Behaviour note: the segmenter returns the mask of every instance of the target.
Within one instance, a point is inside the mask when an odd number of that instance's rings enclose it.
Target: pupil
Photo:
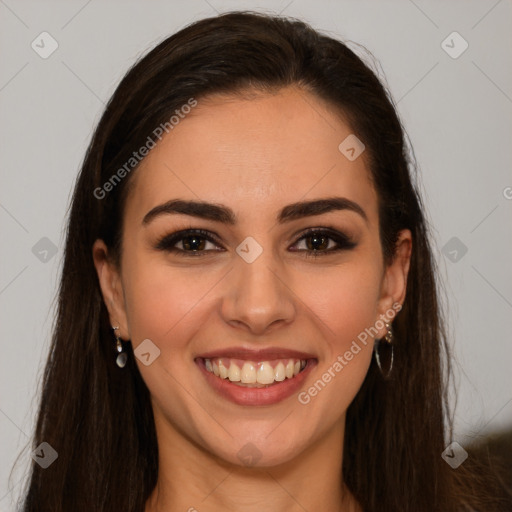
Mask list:
[[[311,250],[326,249],[328,245],[328,237],[321,235],[312,235],[308,237],[308,243],[307,244],[309,249]],[[310,244],[309,241],[310,241],[312,242]]]
[[[195,251],[199,250],[204,248],[205,242],[205,240],[199,237],[195,236],[190,236],[185,238],[184,237],[183,244],[185,248],[185,249]]]

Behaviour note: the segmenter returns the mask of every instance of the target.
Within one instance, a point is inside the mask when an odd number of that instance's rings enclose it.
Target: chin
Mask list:
[[[265,432],[258,436],[255,434],[253,426],[251,435],[236,435],[219,450],[218,447],[213,452],[216,456],[231,464],[243,467],[254,468],[266,468],[273,467],[288,463],[297,457],[307,446],[302,445],[299,439],[290,439],[289,431],[278,434],[274,432],[269,435]]]

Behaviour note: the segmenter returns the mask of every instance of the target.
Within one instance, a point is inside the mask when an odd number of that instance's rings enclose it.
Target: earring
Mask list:
[[[393,341],[393,333],[391,325],[392,324],[386,323],[387,332],[384,338],[375,340],[374,351],[376,362],[382,375],[385,379],[389,378],[393,367],[394,356]]]
[[[119,326],[113,326],[112,329],[114,330],[114,334],[116,337],[116,349],[118,353],[116,360],[116,364],[121,368],[122,368],[126,365],[127,359],[127,355],[123,350],[122,341],[120,337],[116,335],[116,330],[119,330]]]

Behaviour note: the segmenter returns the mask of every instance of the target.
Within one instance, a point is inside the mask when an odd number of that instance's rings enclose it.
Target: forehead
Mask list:
[[[142,215],[156,205],[174,198],[196,199],[230,205],[236,211],[253,210],[275,212],[283,206],[300,200],[339,195],[361,203],[370,218],[376,213],[376,195],[372,185],[366,163],[365,153],[351,162],[340,150],[339,145],[352,134],[351,128],[332,108],[309,93],[296,88],[285,88],[274,94],[257,94],[249,96],[217,95],[198,101],[198,105],[176,125],[148,155],[135,172],[127,206],[131,211],[136,210]]]

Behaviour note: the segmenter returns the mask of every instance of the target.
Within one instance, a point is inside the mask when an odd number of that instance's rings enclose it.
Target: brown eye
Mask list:
[[[201,251],[205,248],[206,244],[206,240],[202,237],[195,235],[190,235],[192,236],[183,237],[181,242],[183,246],[184,250]]]
[[[182,255],[188,255],[197,256],[223,250],[212,234],[207,231],[201,230],[186,230],[167,235],[158,242],[155,247],[156,249],[176,253]]]
[[[327,236],[323,234],[315,234],[305,237],[306,243],[308,250],[324,250],[328,249],[329,245],[329,241],[332,240]]]
[[[301,252],[305,253],[305,256],[315,256],[326,255],[344,250],[349,250],[354,248],[357,244],[353,241],[346,234],[330,229],[311,229],[302,235],[296,242],[292,251]]]

